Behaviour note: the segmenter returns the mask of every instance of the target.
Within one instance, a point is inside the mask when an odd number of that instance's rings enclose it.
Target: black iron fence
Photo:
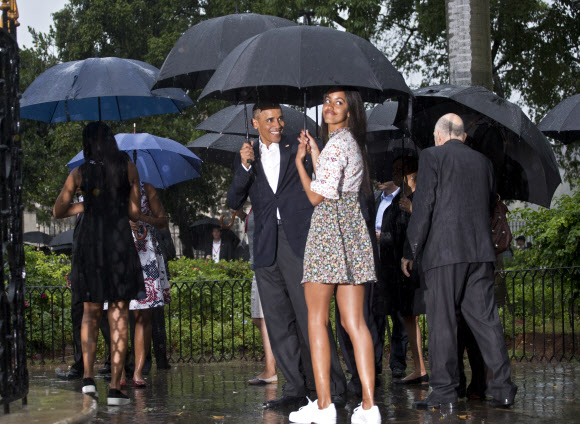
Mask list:
[[[501,318],[505,331],[507,345],[512,359],[519,361],[570,361],[580,359],[580,267],[563,268],[504,271],[496,272],[497,299]],[[182,282],[172,284],[172,302],[164,307],[168,340],[168,353],[172,362],[226,361],[233,359],[259,360],[263,354],[259,332],[253,326],[250,313],[251,280],[214,281]],[[70,292],[64,287],[29,287],[27,294],[27,310],[29,341],[28,350],[30,360],[42,362],[53,361],[64,363],[72,359],[72,327],[70,319]],[[100,351],[102,356],[104,346],[101,340]]]
[[[24,310],[24,255],[22,235],[23,216],[22,211],[22,151],[19,133],[19,52],[16,40],[16,25],[17,11],[6,1],[2,1],[0,27],[0,242],[2,246],[0,252],[0,401],[5,413],[9,412],[10,403],[21,398],[25,404],[28,391],[28,378],[25,346],[26,340]]]

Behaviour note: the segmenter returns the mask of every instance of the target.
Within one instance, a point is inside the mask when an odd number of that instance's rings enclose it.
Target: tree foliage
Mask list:
[[[565,267],[580,265],[580,258],[577,254],[580,250],[580,190],[572,196],[564,195],[557,200],[555,208],[534,210],[530,209],[519,209],[511,213],[510,219],[518,219],[525,223],[521,230],[521,234],[514,234],[514,236],[523,235],[533,238],[533,245],[531,249],[517,252],[511,267],[516,268]]]

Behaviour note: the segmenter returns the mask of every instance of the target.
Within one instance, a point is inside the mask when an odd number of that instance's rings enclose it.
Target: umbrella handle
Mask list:
[[[136,240],[140,240],[140,241],[145,239],[147,235],[148,231],[146,226],[142,226],[143,230],[143,234],[141,235],[139,235],[139,231],[135,231],[135,229],[133,232]]]
[[[232,214],[231,221],[229,225],[225,225],[224,222],[224,215],[220,216],[220,224],[223,229],[230,229],[233,225],[235,221],[236,213],[236,211],[233,211]]]

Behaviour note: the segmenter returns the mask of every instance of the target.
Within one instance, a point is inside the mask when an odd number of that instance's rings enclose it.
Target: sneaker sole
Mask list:
[[[82,393],[85,394],[96,394],[97,392],[96,387],[97,386],[93,385],[82,386]]]
[[[127,405],[130,403],[130,399],[118,398],[108,398],[107,401],[107,405],[110,406],[120,406]]]

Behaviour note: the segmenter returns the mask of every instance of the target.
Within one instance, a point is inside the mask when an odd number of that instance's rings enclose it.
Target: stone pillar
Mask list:
[[[493,89],[490,33],[491,29],[489,0],[446,0],[446,19],[450,77],[450,83],[455,85],[468,86],[479,85],[491,90]]]

